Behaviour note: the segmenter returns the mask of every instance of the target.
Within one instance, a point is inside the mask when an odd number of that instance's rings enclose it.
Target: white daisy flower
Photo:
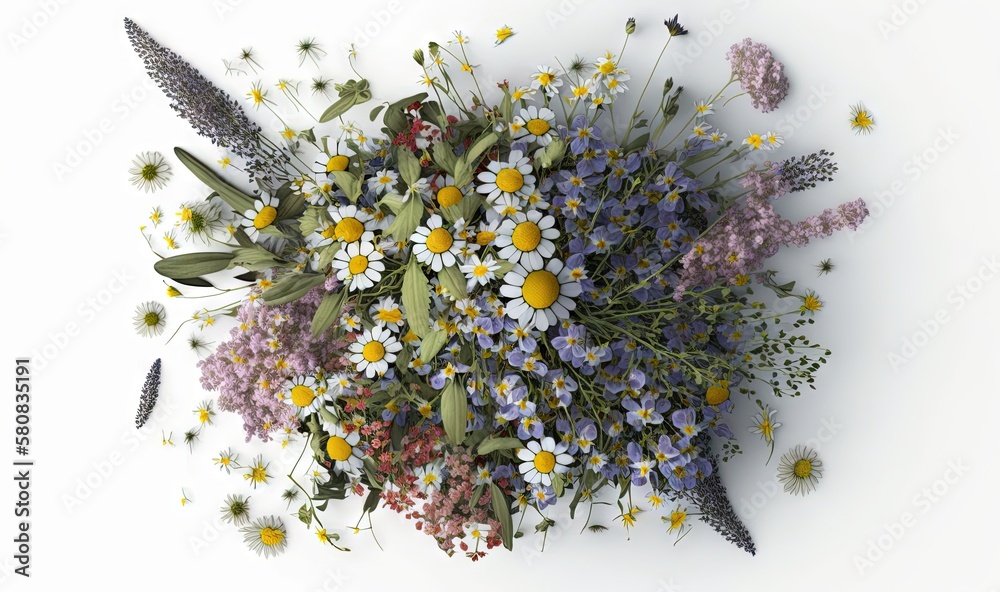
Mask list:
[[[542,331],[569,317],[569,311],[575,309],[576,303],[573,299],[581,293],[580,283],[572,278],[570,272],[559,259],[551,259],[544,268],[525,267],[520,263],[504,276],[504,284],[500,289],[501,295],[509,299],[507,303],[507,315],[526,326],[532,326]]]
[[[694,103],[694,108],[696,117],[703,117],[714,114],[713,104],[703,100]]]
[[[347,243],[351,243],[359,241],[370,242],[374,240],[373,230],[375,229],[374,219],[368,212],[354,205],[332,206],[327,209],[334,225],[334,238]]]
[[[498,235],[500,226],[503,220],[497,213],[492,210],[487,210],[487,219],[480,222],[475,238],[475,243],[483,248],[493,243]],[[491,216],[494,219],[490,220]]]
[[[346,373],[342,372],[327,377],[327,395],[332,398],[340,397],[350,386],[350,381]]]
[[[284,402],[294,409],[300,419],[304,419],[312,413],[318,411],[325,398],[326,390],[324,383],[317,380],[315,376],[297,376],[285,381],[281,394]]]
[[[522,199],[525,199],[535,191],[535,180],[529,158],[517,149],[510,152],[507,162],[497,161],[491,161],[487,166],[488,171],[479,172],[478,179],[483,183],[477,187],[477,192],[485,195],[488,202],[499,212],[509,206],[517,207]]]
[[[267,194],[263,194],[258,198],[254,200],[254,209],[245,211],[241,224],[248,236],[252,241],[257,242],[260,237],[260,230],[269,227],[276,221],[277,213],[278,199]]]
[[[408,201],[412,196],[417,196],[418,199],[422,199],[430,195],[430,185],[427,179],[421,178],[408,187],[402,198],[404,202]]]
[[[368,188],[374,190],[377,195],[380,195],[389,192],[394,188],[398,178],[398,173],[389,169],[382,169],[368,179]]]
[[[383,376],[388,370],[390,364],[395,362],[397,353],[402,349],[402,345],[392,334],[389,329],[377,324],[373,329],[365,331],[349,348],[350,353],[349,360],[354,364],[358,372],[364,372],[369,379]]]
[[[552,474],[564,474],[569,471],[568,465],[572,463],[574,458],[565,452],[569,446],[563,442],[557,442],[551,437],[545,437],[540,441],[533,440],[526,443],[526,448],[517,449],[517,456],[522,462],[517,469],[527,483],[536,484],[540,483],[544,486],[550,486],[552,482]]]
[[[439,206],[444,207],[455,206],[459,204],[471,188],[471,184],[465,187],[458,187],[455,183],[455,179],[450,175],[445,175],[437,180],[435,184],[437,188],[435,194],[435,198]]]
[[[559,92],[558,88],[562,85],[562,81],[557,75],[555,69],[547,66],[538,65],[538,71],[532,74],[532,80],[531,87],[535,89],[539,89],[543,91],[551,98]]]
[[[588,79],[580,84],[571,87],[571,94],[567,97],[567,101],[572,104],[579,100],[584,100],[592,97],[594,92],[596,91],[597,85],[594,80]]]
[[[440,215],[434,214],[428,220],[425,226],[419,226],[409,239],[413,242],[412,252],[419,262],[429,265],[433,271],[440,272],[443,268],[455,265],[462,250],[465,246],[465,241],[458,236],[458,232],[453,234],[443,227],[443,221]]]
[[[333,151],[322,151],[316,154],[315,160],[316,166],[316,172],[319,174],[327,174],[336,171],[346,171],[350,165],[350,159],[356,153],[343,142],[336,142],[332,147]]]
[[[166,317],[164,307],[160,303],[153,301],[149,301],[138,306],[133,317],[134,327],[138,334],[147,337],[152,337],[162,334],[164,330]]]
[[[330,197],[334,192],[334,187],[331,181],[324,175],[318,175],[316,179],[309,179],[304,182],[298,192],[302,194],[310,205],[321,206],[330,203]]]
[[[349,291],[355,291],[369,289],[381,280],[381,272],[385,271],[385,264],[381,261],[384,257],[381,252],[376,251],[374,244],[370,242],[353,242],[336,252],[332,263],[337,272],[337,278],[342,281],[350,279],[348,287]]]
[[[534,142],[543,147],[550,143],[555,132],[555,112],[545,107],[539,108],[531,104],[525,109],[521,109],[519,116],[515,117],[511,125],[513,138],[522,138],[529,142]],[[517,123],[517,131],[512,128]]]
[[[400,304],[398,304],[393,296],[384,296],[378,300],[375,304],[370,307],[369,312],[373,320],[378,323],[382,323],[393,332],[399,331],[404,322],[403,317],[403,311]]]
[[[628,86],[624,83],[630,79],[630,76],[621,71],[620,73],[606,77],[603,82],[608,91],[609,95],[614,96],[621,94],[628,90]]]
[[[593,78],[598,79],[615,74],[618,70],[618,65],[614,58],[614,55],[608,50],[601,59],[594,63],[595,71]]]
[[[325,450],[327,455],[333,463],[334,470],[352,475],[359,475],[363,466],[363,453],[358,446],[360,439],[360,435],[356,429],[349,433],[338,423],[324,422],[323,427],[328,436],[325,446]]]
[[[414,474],[417,478],[416,482],[421,492],[428,494],[435,490],[440,490],[443,480],[442,474],[443,466],[443,461],[438,460],[414,470]]]
[[[555,246],[552,241],[558,238],[561,232],[555,227],[555,218],[537,210],[530,210],[525,213],[518,212],[503,222],[500,227],[494,243],[500,258],[515,263],[521,262],[534,269],[540,269],[544,263],[544,259],[551,257],[555,252]]]
[[[477,542],[486,539],[489,535],[491,528],[488,524],[476,523],[467,523],[463,525],[463,533],[471,539]]]
[[[164,187],[171,174],[170,167],[162,155],[158,152],[145,152],[137,155],[132,161],[132,165],[129,169],[130,179],[133,185],[147,192],[155,191]]]
[[[822,464],[814,450],[805,446],[796,446],[782,456],[778,471],[779,480],[784,486],[784,492],[800,495],[804,495],[814,490],[818,481],[822,476]]]
[[[763,143],[765,148],[770,150],[776,149],[782,145],[784,141],[783,137],[772,132],[767,132],[763,137]]]
[[[476,285],[484,286],[496,278],[496,272],[500,270],[501,266],[493,257],[488,255],[485,259],[481,259],[478,255],[472,254],[459,268],[467,279],[467,290],[471,292]]]

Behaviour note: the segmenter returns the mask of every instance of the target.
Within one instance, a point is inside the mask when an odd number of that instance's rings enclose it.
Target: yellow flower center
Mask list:
[[[550,129],[549,123],[543,119],[536,118],[528,121],[526,125],[529,132],[534,135],[537,136],[547,133]]]
[[[806,459],[801,459],[796,462],[794,466],[794,473],[796,477],[801,478],[806,478],[811,475],[812,465],[810,461]]]
[[[551,452],[545,451],[541,451],[535,455],[533,462],[534,468],[541,473],[547,474],[552,472],[556,463],[555,455]]]
[[[536,309],[545,309],[552,305],[559,297],[560,288],[557,276],[546,270],[538,270],[530,273],[526,276],[522,289],[523,297],[526,303]]]
[[[543,86],[547,86],[553,82],[555,78],[553,74],[546,72],[541,72],[537,77],[539,84]]]
[[[463,197],[461,190],[454,186],[445,186],[440,189],[437,194],[438,203],[443,207],[448,207],[453,206],[459,203]]]
[[[435,228],[430,232],[426,242],[427,247],[432,253],[439,254],[448,251],[451,247],[453,243],[453,237],[445,228]]]
[[[706,399],[709,405],[718,405],[728,400],[730,394],[729,389],[721,386],[715,385],[707,389]]]
[[[336,237],[336,226],[330,226],[321,231],[321,236],[326,239],[331,239]]]
[[[264,206],[256,215],[253,221],[253,226],[257,229],[261,229],[269,226],[273,223],[277,216],[277,210],[272,206]]]
[[[347,170],[349,163],[348,157],[341,155],[335,155],[329,159],[326,165],[326,172],[343,171]]]
[[[511,168],[506,168],[499,171],[496,177],[496,185],[503,191],[509,193],[513,193],[519,190],[523,187],[524,183],[523,175],[518,170]]]
[[[610,60],[606,60],[599,66],[599,70],[601,74],[605,75],[609,75],[614,72],[616,66],[614,62]]]
[[[284,539],[285,536],[282,530],[269,527],[265,527],[260,532],[260,539],[263,544],[270,547],[280,545]]]
[[[362,255],[358,255],[351,258],[349,264],[349,270],[352,275],[361,274],[367,270],[369,263],[367,257]]]
[[[291,398],[293,403],[297,406],[301,408],[307,407],[312,404],[315,398],[315,392],[309,387],[302,385],[295,385],[291,391]]]
[[[360,239],[364,231],[364,226],[360,221],[352,217],[343,219],[335,225],[335,237],[349,243],[355,242]]]
[[[822,308],[822,304],[820,300],[814,296],[810,295],[805,297],[803,306],[806,310],[815,312]]]
[[[394,309],[380,309],[376,315],[379,320],[387,323],[398,324],[402,321],[402,314],[400,309],[396,308]]]
[[[482,231],[476,234],[476,243],[480,246],[485,246],[489,244],[495,240],[496,236],[495,232],[486,231]]]
[[[345,461],[352,455],[352,448],[343,437],[333,436],[329,438],[326,446],[329,457],[335,461]]]
[[[518,224],[514,229],[512,236],[512,242],[517,249],[523,252],[535,251],[541,240],[541,230],[539,226],[533,222],[527,221]]]
[[[473,270],[472,269],[473,276],[478,278],[485,277],[489,272],[489,268],[485,265],[480,264],[480,265],[475,266]]]
[[[377,341],[371,341],[364,346],[362,353],[365,360],[369,362],[376,362],[382,360],[385,355],[385,349],[381,342]]]

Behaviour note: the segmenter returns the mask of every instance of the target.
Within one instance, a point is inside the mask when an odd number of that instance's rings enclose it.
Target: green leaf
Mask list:
[[[429,333],[421,342],[420,353],[420,357],[425,363],[429,363],[440,351],[448,341],[449,337],[448,332],[443,330],[436,330]]]
[[[515,266],[515,264],[507,260],[503,260],[497,262],[500,268],[495,272],[495,275],[498,280],[501,280],[508,272],[512,271]]]
[[[438,278],[442,285],[449,293],[453,299],[458,300],[464,298],[468,295],[466,278],[456,266],[445,266],[438,274]]]
[[[382,197],[378,205],[388,207],[394,214],[398,215],[405,205],[405,202],[401,196],[395,193],[390,193]]]
[[[201,253],[191,253],[173,256],[159,260],[154,265],[154,270],[161,275],[173,279],[193,278],[217,272],[226,269],[233,257],[233,252],[203,252]]]
[[[322,113],[318,121],[324,123],[341,116],[358,103],[358,98],[356,94],[351,93],[341,97]]]
[[[318,337],[330,327],[340,315],[347,293],[345,289],[337,292],[330,292],[325,294],[312,320],[311,327],[311,331],[314,338]]]
[[[561,497],[563,495],[565,483],[564,478],[561,474],[553,474],[551,479],[552,483],[552,486],[557,497]]]
[[[281,258],[260,246],[255,244],[251,247],[243,247],[235,249],[232,259],[228,266],[230,268],[240,266],[252,271],[263,271],[277,266],[284,262]]]
[[[473,169],[467,161],[463,158],[457,160],[455,164],[455,169],[453,177],[455,178],[455,185],[458,187],[464,187],[473,181]]]
[[[256,245],[248,236],[243,228],[237,228],[233,235],[237,242],[241,247],[251,247]]]
[[[501,528],[501,534],[504,545],[508,550],[512,550],[514,538],[514,529],[512,520],[506,497],[500,488],[495,484],[491,482],[491,506],[496,519],[500,522]]]
[[[425,211],[422,201],[418,196],[411,196],[404,205],[403,209],[399,213],[391,225],[385,230],[384,235],[392,236],[398,241],[407,241],[419,225]]]
[[[370,513],[376,509],[377,509],[378,503],[380,499],[379,490],[374,488],[372,488],[367,496],[362,509],[363,513]]]
[[[408,187],[419,181],[421,174],[421,167],[419,161],[409,149],[404,146],[396,149],[396,158],[399,171],[402,178]]]
[[[308,506],[308,504],[303,504],[298,511],[298,519],[305,524],[307,528],[311,526],[312,519],[313,517],[311,509]]]
[[[644,133],[632,140],[625,148],[625,153],[630,153],[639,149],[645,146],[648,142],[650,138],[650,134]]]
[[[289,186],[287,191],[278,190],[279,199],[277,209],[277,216],[276,220],[281,221],[301,216],[306,206],[305,195],[301,192],[297,192],[291,191],[288,182],[284,185]]]
[[[263,300],[270,305],[279,305],[299,299],[313,288],[326,282],[326,276],[322,274],[291,274],[280,278],[275,281],[274,285],[263,293]]]
[[[480,156],[486,151],[496,144],[500,137],[495,132],[491,132],[477,139],[463,156],[463,160],[469,165],[471,169],[475,169]]]
[[[333,177],[338,187],[342,189],[351,203],[356,203],[357,199],[361,194],[361,180],[355,175],[346,171],[331,171],[330,173]]]
[[[307,236],[318,230],[323,221],[328,221],[326,214],[327,207],[308,206],[298,220],[300,232],[303,236]]]
[[[374,122],[380,113],[386,106],[386,104],[381,104],[372,109],[369,115],[370,121]]]
[[[342,243],[337,242],[320,248],[320,256],[317,264],[319,270],[325,270],[328,265],[332,262],[336,254],[342,247]]]
[[[498,450],[504,450],[522,448],[524,443],[517,438],[507,437],[502,437],[498,438],[487,438],[478,446],[478,454],[485,455]]]
[[[242,215],[246,211],[254,208],[254,198],[234,187],[219,175],[192,155],[180,147],[175,147],[174,152],[178,159],[200,180],[207,186],[218,193],[220,197],[238,213]]]
[[[441,169],[454,176],[455,172],[455,168],[458,158],[454,153],[453,148],[446,142],[439,142],[432,147],[432,158],[435,164]]]
[[[538,169],[544,169],[553,168],[562,159],[565,154],[567,146],[566,141],[560,138],[553,138],[545,148],[540,156],[536,159],[535,164]]]
[[[465,437],[468,413],[468,399],[464,388],[459,380],[451,380],[441,392],[441,409],[442,423],[450,443],[454,446],[460,446]]]
[[[430,303],[429,284],[415,257],[411,255],[407,268],[404,274],[402,289],[402,302],[406,310],[407,319],[410,327],[418,337],[424,338],[431,333],[429,315]]]
[[[485,482],[475,487],[472,495],[470,499],[469,507],[474,509],[478,505],[481,498],[485,491]]]

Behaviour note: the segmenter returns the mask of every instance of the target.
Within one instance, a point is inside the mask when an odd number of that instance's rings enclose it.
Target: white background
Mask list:
[[[995,440],[998,282],[982,260],[1000,256],[995,189],[997,3],[900,0],[601,2],[596,0],[408,3],[391,15],[388,2],[354,3],[227,1],[55,3],[19,0],[2,5],[3,214],[0,218],[5,333],[0,354],[10,384],[15,355],[58,351],[36,371],[33,417],[32,580],[11,575],[14,483],[6,476],[0,485],[0,586],[14,590],[51,590],[83,582],[151,591],[214,588],[263,590],[464,589],[619,587],[640,591],[805,590],[939,590],[986,592],[1000,587]],[[744,402],[732,422],[748,453],[723,468],[726,485],[757,543],[757,557],[746,555],[700,524],[676,548],[654,514],[643,515],[629,542],[618,524],[603,534],[578,534],[580,523],[555,529],[542,556],[535,538],[522,539],[513,553],[495,552],[479,565],[446,556],[408,522],[384,510],[374,516],[382,552],[367,534],[350,534],[360,506],[356,501],[326,513],[326,522],[354,552],[338,554],[288,516],[290,545],[285,556],[265,561],[247,551],[235,529],[212,526],[225,493],[251,493],[255,512],[285,515],[282,453],[273,446],[262,449],[278,479],[255,493],[239,478],[216,472],[210,458],[231,445],[247,460],[258,448],[244,443],[239,418],[222,416],[190,454],[179,440],[203,397],[184,327],[174,342],[136,337],[130,320],[134,306],[149,299],[167,303],[171,331],[204,301],[167,300],[138,227],[156,203],[171,217],[179,202],[204,194],[171,154],[175,144],[214,160],[215,149],[172,113],[164,96],[143,86],[148,81],[123,32],[122,18],[128,15],[240,99],[255,77],[226,78],[221,61],[251,44],[265,69],[260,79],[271,89],[279,76],[348,78],[343,45],[357,39],[360,66],[380,100],[416,93],[419,70],[408,57],[414,48],[460,28],[474,39],[470,49],[486,80],[526,83],[534,66],[620,48],[623,21],[633,15],[640,23],[624,61],[638,90],[665,36],[662,19],[678,11],[692,34],[676,41],[660,66],[695,98],[708,96],[729,76],[724,53],[745,35],[768,43],[787,68],[793,89],[781,110],[762,116],[739,98],[715,121],[733,136],[786,126],[786,157],[826,147],[835,151],[841,170],[834,183],[781,199],[781,213],[796,220],[859,195],[869,202],[873,217],[863,233],[839,235],[773,259],[782,276],[819,292],[826,305],[809,335],[835,351],[812,393],[774,403],[779,410],[778,454],[799,443],[818,447],[826,470],[817,492],[803,499],[769,491],[777,464],[747,430],[749,406]],[[148,149],[168,154],[175,176],[165,191],[149,196],[130,187],[126,172],[133,154]],[[160,410],[146,431],[132,427],[136,402],[148,365],[159,356],[165,365]],[[321,66],[297,69],[292,45],[312,35],[330,51]],[[878,130],[870,137],[854,136],[847,123],[850,105],[862,99],[876,114]],[[11,397],[1,407],[4,458],[13,459]],[[492,48],[493,30],[507,23],[519,33],[500,48]],[[813,264],[832,257],[837,271],[818,278]],[[908,339],[917,343],[903,363],[891,363]],[[172,431],[177,448],[161,447],[160,429]],[[182,486],[194,503],[180,507]],[[369,105],[354,115],[366,121]]]

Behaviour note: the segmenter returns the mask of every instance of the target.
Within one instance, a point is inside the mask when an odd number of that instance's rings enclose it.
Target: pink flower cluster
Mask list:
[[[478,480],[473,472],[476,468],[475,458],[464,448],[459,447],[445,457],[445,463],[447,478],[441,491],[434,491],[425,505],[419,517],[423,523],[417,525],[423,531],[436,539],[440,548],[451,554],[455,546],[455,539],[464,536],[464,526],[471,523],[480,524],[488,524],[490,528],[476,551],[476,540],[463,539],[459,542],[458,547],[474,560],[484,555],[484,551],[503,543],[500,537],[500,525],[497,520],[489,518],[487,510],[490,506],[490,491],[488,487],[473,508],[470,503]]]
[[[733,75],[740,80],[742,89],[751,96],[753,107],[765,113],[774,110],[787,95],[790,83],[784,73],[784,68],[782,63],[774,59],[769,49],[765,44],[753,42],[749,37],[741,42],[733,45],[727,55],[727,59],[731,62]]]
[[[752,169],[743,180],[743,186],[750,189],[745,201],[727,211],[709,232],[681,260],[683,268],[674,298],[680,300],[686,290],[710,286],[720,281],[742,284],[784,245],[805,246],[811,238],[831,235],[835,231],[845,228],[856,229],[868,215],[868,209],[862,199],[845,203],[798,223],[794,223],[780,217],[774,210],[771,200],[789,192],[789,184],[778,172],[777,167],[763,173]]]
[[[221,410],[239,413],[243,418],[247,442],[254,434],[266,441],[270,439],[270,433],[280,429],[297,427],[298,422],[291,407],[277,398],[286,379],[296,376],[313,374],[320,368],[327,372],[335,372],[347,366],[345,342],[331,340],[327,334],[314,339],[311,333],[311,321],[325,291],[318,287],[296,301],[276,306],[265,305],[260,298],[245,300],[237,312],[238,326],[231,330],[230,339],[219,346],[214,354],[197,363],[202,374],[201,383],[206,390],[219,390],[218,404]]]

